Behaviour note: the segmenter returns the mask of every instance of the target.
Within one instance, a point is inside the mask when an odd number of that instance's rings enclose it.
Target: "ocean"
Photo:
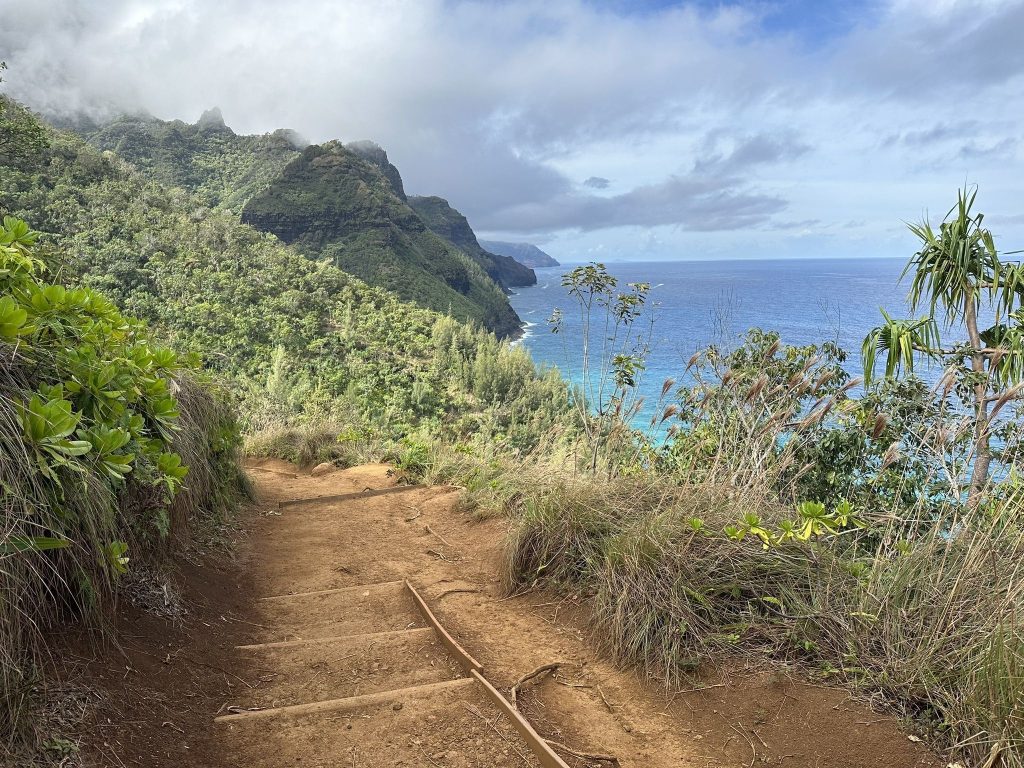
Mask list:
[[[610,262],[605,265],[622,287],[631,282],[650,282],[649,304],[653,306],[654,318],[652,347],[640,388],[650,406],[657,401],[663,382],[669,377],[686,384],[683,372],[693,353],[711,344],[735,346],[750,326],[780,332],[783,343],[798,345],[835,341],[850,354],[845,368],[854,376],[861,375],[860,349],[866,333],[881,322],[880,306],[896,316],[910,316],[906,301],[909,278],[900,283],[904,259],[820,259],[812,260],[766,260],[679,262]],[[561,285],[561,278],[573,265],[536,270],[538,285],[517,289],[510,302],[527,325],[521,342],[539,365],[557,367],[567,379],[579,382],[581,369],[581,326],[578,307]],[[563,331],[553,335],[547,321],[557,307],[564,313]]]

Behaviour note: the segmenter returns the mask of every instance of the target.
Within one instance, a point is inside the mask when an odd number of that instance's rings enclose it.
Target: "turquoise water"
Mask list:
[[[746,329],[755,326],[778,331],[786,344],[803,344],[836,341],[851,354],[846,367],[853,375],[860,375],[860,348],[865,335],[881,321],[879,306],[899,316],[909,315],[905,301],[907,286],[898,282],[905,261],[884,259],[800,260],[707,262],[635,262],[607,263],[607,270],[619,280],[620,288],[631,281],[651,283],[650,302],[654,307],[653,342],[641,388],[649,404],[657,400],[666,377],[684,382],[682,372],[694,352],[711,344],[734,346]],[[580,338],[581,326],[577,307],[561,285],[561,275],[570,270],[572,265],[537,270],[538,285],[519,290],[510,300],[522,319],[528,324],[522,342],[537,363],[558,367],[570,380],[579,381],[581,366]],[[552,335],[546,321],[557,307],[564,312],[564,331]]]

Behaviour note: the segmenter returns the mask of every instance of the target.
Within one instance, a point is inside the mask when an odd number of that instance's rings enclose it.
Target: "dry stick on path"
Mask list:
[[[510,692],[513,706],[518,710],[518,695],[523,684],[542,675],[554,672],[568,663],[562,662],[555,662],[538,667],[520,678],[512,685]],[[556,741],[544,739],[552,748],[583,760],[612,763],[619,766],[618,757],[601,753],[589,753],[578,750]]]
[[[473,714],[482,720],[513,749],[520,758],[529,766],[530,760],[520,751],[516,745],[497,729],[494,723],[501,717],[500,713],[493,723],[489,720],[477,709],[472,705],[467,702],[463,702],[464,707]]]
[[[615,765],[619,765],[619,761],[616,756],[599,753],[588,753],[577,750],[555,741],[548,739],[544,740],[554,749],[584,760],[611,763]]]
[[[610,713],[614,714],[614,708],[605,695],[599,684],[598,686],[597,684],[596,689],[602,701],[608,709]]]
[[[451,589],[448,589],[442,592],[433,599],[438,600],[452,594],[465,593],[478,593],[481,591],[476,588],[455,588]]]
[[[430,533],[437,538],[444,544],[449,547],[453,547],[446,539],[431,528],[429,524],[424,526],[426,532]]]
[[[518,709],[518,695],[521,689],[521,686],[530,680],[547,673],[552,673],[557,670],[562,666],[562,662],[555,662],[538,667],[520,678],[514,683],[510,690],[512,705]]]

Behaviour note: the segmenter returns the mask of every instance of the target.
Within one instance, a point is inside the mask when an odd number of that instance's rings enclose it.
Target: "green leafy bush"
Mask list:
[[[204,510],[209,516],[221,514],[239,490],[235,450],[239,439],[234,417],[209,386],[198,383],[197,374],[171,350],[154,344],[141,322],[124,316],[110,301],[92,289],[47,282],[49,255],[38,248],[38,235],[21,220],[7,216],[0,227],[0,500],[0,718],[4,733],[14,733],[30,680],[32,633],[60,617],[85,616],[106,595],[135,558],[150,558],[167,546],[174,533]]]

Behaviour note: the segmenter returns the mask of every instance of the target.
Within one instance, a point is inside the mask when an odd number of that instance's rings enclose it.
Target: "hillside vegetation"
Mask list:
[[[565,389],[552,378],[538,379],[526,353],[505,347],[489,334],[446,320],[443,315],[403,303],[396,295],[368,285],[325,259],[314,260],[238,221],[230,212],[211,210],[190,193],[153,182],[113,155],[103,154],[67,132],[48,131],[48,147],[17,167],[3,167],[0,210],[30,222],[68,253],[65,268],[143,320],[176,349],[195,353],[207,368],[234,381],[237,398],[260,406],[244,410],[249,428],[343,411],[378,429],[399,435],[411,425],[430,423],[457,430],[464,415],[496,409],[493,418],[498,430],[515,429],[525,410],[513,405],[516,395],[484,396],[471,380],[481,358],[514,368],[534,397],[565,401]],[[449,346],[457,349],[461,365],[448,365]]]
[[[307,147],[266,190],[252,198],[242,210],[242,221],[258,229],[271,232],[304,253],[326,259],[342,269],[403,298],[439,312],[450,311],[456,318],[478,322],[502,336],[516,335],[521,323],[500,287],[468,255],[431,231],[404,199],[404,193],[386,167],[368,160],[360,153],[335,142]]]
[[[184,424],[189,402],[215,402],[209,386],[190,389],[169,361],[196,358],[233,398],[251,451],[307,462],[386,458],[408,476],[461,485],[466,509],[511,520],[506,577],[509,589],[549,588],[584,601],[600,638],[617,658],[673,685],[699,665],[739,656],[754,664],[782,664],[873,697],[960,761],[1024,768],[1024,486],[1021,473],[1022,422],[1012,409],[1024,392],[1024,268],[1001,257],[966,193],[940,227],[914,226],[922,245],[908,265],[922,319],[884,317],[861,351],[867,380],[860,395],[844,350],[833,343],[793,347],[770,330],[753,329],[729,348],[710,347],[695,355],[648,405],[638,397],[651,335],[645,283],[623,286],[598,263],[574,269],[562,278],[584,330],[582,380],[572,391],[556,372],[537,371],[528,354],[459,318],[502,324],[502,290],[458,243],[467,239],[458,214],[440,199],[407,200],[398,173],[376,146],[330,143],[297,151],[271,179],[252,166],[232,178],[252,180],[241,218],[282,235],[278,239],[247,225],[221,200],[155,181],[118,157],[41,125],[16,105],[3,101],[5,126],[21,138],[2,156],[0,210],[51,234],[38,239],[15,221],[7,223],[9,253],[35,266],[37,241],[60,253],[60,278],[101,291],[125,311],[150,323],[140,364],[143,415],[87,438],[87,409],[110,400],[110,379],[82,388],[75,377],[34,365],[12,375],[10,432],[23,442],[41,422],[21,415],[47,406],[74,421],[49,444],[98,473],[124,474],[125,452],[140,462],[126,482],[148,477],[145,459],[178,454],[189,474],[226,456],[199,426],[165,436],[158,415],[176,407]],[[45,299],[1,298],[0,330],[10,346],[34,350],[49,305],[40,264],[23,275]],[[28,552],[20,528],[2,540],[20,568],[50,546],[60,559],[72,535],[53,524]],[[922,357],[942,363],[942,385],[932,390],[913,374]],[[165,517],[148,507],[122,528],[160,533]],[[937,316],[967,328],[971,342],[942,344]],[[89,293],[71,303],[102,307],[104,322],[118,324],[118,311]],[[229,419],[205,419],[224,428],[225,447],[234,443]],[[977,327],[988,309],[998,318],[993,328]],[[32,436],[23,452],[39,467]],[[31,486],[25,498],[46,500],[45,491]]]
[[[294,132],[281,130],[262,136],[239,136],[226,126],[218,110],[210,110],[195,125],[140,116],[125,116],[99,126],[84,124],[77,128],[91,145],[115,152],[152,180],[194,192],[204,206],[232,212],[257,229],[273,233],[312,259],[327,258],[346,272],[426,308],[449,313],[460,320],[473,321],[501,336],[517,336],[521,323],[501,289],[529,282],[532,273],[519,265],[479,249],[471,230],[463,246],[433,232],[409,205],[398,169],[390,163],[385,152],[372,142],[334,143],[306,147]]]
[[[971,325],[975,302],[992,310],[1003,322],[979,333],[991,347],[942,344],[929,319],[885,321],[865,342],[865,366],[872,372],[876,355],[886,357],[886,375],[872,377],[863,394],[855,397],[845,351],[832,343],[792,347],[773,332],[753,329],[732,348],[708,347],[680,368],[681,385],[666,380],[651,423],[639,423],[637,388],[644,371],[646,285],[620,286],[601,264],[576,268],[563,279],[584,320],[582,383],[574,399],[582,428],[567,434],[569,449],[546,443],[528,456],[508,459],[481,443],[472,450],[439,442],[421,465],[428,480],[462,485],[478,514],[510,514],[514,530],[508,546],[507,582],[510,592],[544,586],[585,602],[598,636],[612,655],[673,687],[693,684],[683,678],[699,666],[742,655],[749,664],[784,663],[824,681],[847,685],[906,718],[909,726],[969,765],[1024,767],[1024,493],[1021,458],[1022,421],[1004,410],[1024,392],[1019,308],[1022,291],[1016,262],[1003,262],[964,198],[941,228],[919,227],[924,244],[908,265],[923,308]],[[943,383],[934,390],[913,375],[913,359],[927,356],[943,358]]]
[[[85,123],[77,127],[90,144],[104,151],[111,151],[132,164],[150,180],[193,191],[206,207],[222,209],[238,214],[253,195],[265,189],[306,143],[292,131],[280,130],[264,135],[239,136],[226,126],[218,110],[209,110],[195,125],[177,121],[164,121],[148,116],[126,115],[100,125]]]
[[[20,220],[6,216],[0,231],[0,442],[0,680],[0,754],[15,747],[31,727],[25,715],[35,703],[41,631],[74,617],[94,620],[127,570],[159,557],[189,529],[222,519],[245,487],[235,457],[240,438],[236,421],[222,394],[175,352],[154,342],[140,322],[122,314],[102,293],[53,280],[60,271],[62,253],[37,249],[38,234]]]
[[[160,553],[192,522],[221,519],[241,487],[235,454],[243,429],[267,451],[299,460],[349,460],[388,453],[403,466],[416,467],[430,436],[454,440],[476,433],[511,453],[532,450],[568,413],[568,390],[556,372],[538,373],[525,352],[443,314],[414,306],[341,270],[327,259],[313,260],[184,190],[152,180],[113,154],[99,151],[73,135],[46,127],[16,103],[0,100],[0,133],[9,140],[0,159],[0,214],[8,217],[0,234],[0,346],[5,366],[0,399],[4,497],[0,510],[2,718],[25,735],[38,631],[54,622],[92,616],[126,569]],[[44,282],[45,275],[59,275],[59,285]],[[31,231],[21,220],[31,221],[44,235]]]
[[[503,256],[487,251],[478,241],[466,218],[441,197],[420,197],[410,197],[408,202],[432,231],[452,243],[470,256],[497,283],[506,288],[535,285],[537,281],[532,269],[507,256]]]

